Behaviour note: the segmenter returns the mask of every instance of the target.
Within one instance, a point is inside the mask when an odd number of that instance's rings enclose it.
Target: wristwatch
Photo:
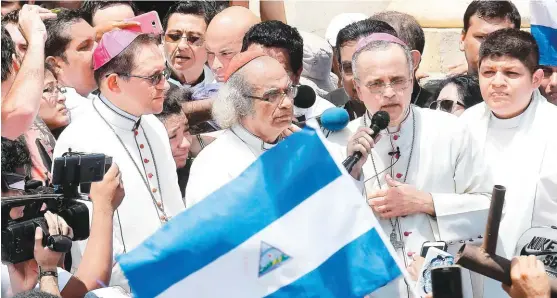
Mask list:
[[[58,275],[57,271],[44,271],[40,266],[39,268],[39,276],[38,278],[39,280],[46,276],[53,276],[57,278],[58,276]]]

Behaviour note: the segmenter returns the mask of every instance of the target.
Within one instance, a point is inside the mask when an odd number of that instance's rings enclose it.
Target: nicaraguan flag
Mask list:
[[[136,249],[117,258],[136,297],[332,297],[363,297],[400,276],[403,271],[394,257],[395,253],[353,180],[339,163],[335,162],[322,141],[322,136],[310,127],[292,135],[271,150],[265,153],[239,176],[194,206],[175,217]]]
[[[540,52],[540,65],[551,66],[557,66],[557,0],[531,0],[530,4],[531,12],[531,32],[538,44]]]

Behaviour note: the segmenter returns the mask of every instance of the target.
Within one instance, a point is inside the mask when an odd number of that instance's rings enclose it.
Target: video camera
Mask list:
[[[77,201],[83,197],[77,188],[82,184],[101,181],[112,164],[112,158],[102,154],[93,154],[75,153],[70,150],[61,157],[55,159],[52,174],[53,178],[52,183],[53,188],[44,186],[37,194],[28,194],[36,191],[38,184],[27,181],[25,185],[25,195],[6,197],[1,199],[1,256],[2,262],[15,264],[34,258],[34,237],[36,227],[41,227],[43,231],[43,245],[48,246],[51,250],[59,252],[69,252],[73,241],[86,240],[89,236],[89,213],[88,208],[84,203]],[[66,236],[60,235],[49,235],[48,228],[44,215],[47,210],[62,217],[72,229],[74,235],[73,240]],[[23,207],[23,216],[12,218],[9,212],[14,208]],[[2,190],[9,186],[4,182],[10,174],[2,173]],[[82,187],[81,192],[85,192]]]

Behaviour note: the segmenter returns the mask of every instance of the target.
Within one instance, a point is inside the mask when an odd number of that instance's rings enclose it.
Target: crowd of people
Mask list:
[[[452,255],[464,244],[482,245],[493,186],[498,183],[507,189],[496,254],[509,259],[516,256],[518,238],[531,227],[557,226],[557,135],[551,131],[557,123],[557,61],[539,59],[544,50],[533,35],[521,29],[521,16],[512,1],[472,1],[464,13],[460,47],[467,61],[452,68],[445,78],[421,84],[424,75],[419,69],[426,41],[423,29],[413,16],[390,10],[370,16],[358,13],[341,14],[332,19],[324,38],[288,25],[283,1],[260,1],[260,15],[253,14],[245,1],[87,1],[2,2],[2,179],[7,175],[36,180],[47,186],[52,179],[52,161],[68,152],[105,153],[114,162],[101,181],[92,183],[87,202],[91,218],[89,240],[75,242],[67,256],[42,246],[43,230],[37,227],[34,260],[2,266],[2,297],[79,297],[110,285],[131,291],[115,257],[135,248],[177,214],[193,206],[236,177],[264,153],[301,129],[297,124],[317,117],[334,106],[346,110],[351,121],[345,128],[327,135],[326,144],[339,161],[358,152],[362,156],[350,173],[404,265],[413,273],[422,261],[419,251],[425,241],[445,241]],[[513,259],[510,287],[463,269],[464,297],[549,297],[549,285],[543,263],[532,256]],[[159,35],[141,33],[133,17],[153,10],[159,13],[163,32]],[[401,277],[368,297],[410,297],[411,291],[407,282]],[[45,213],[50,235],[72,235],[72,228],[57,214]],[[387,111],[390,121],[387,128],[372,139],[371,119],[377,111]],[[312,87],[316,100],[309,109],[295,106],[300,85]],[[25,191],[14,184],[2,183],[2,197],[23,195]],[[9,213],[13,220],[22,217],[23,209]]]

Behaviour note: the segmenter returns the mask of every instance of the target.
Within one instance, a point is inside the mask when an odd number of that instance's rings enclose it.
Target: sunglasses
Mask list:
[[[445,99],[443,100],[435,101],[430,104],[429,108],[435,110],[439,110],[450,113],[454,112],[454,110],[456,110],[458,106],[462,107],[464,109],[466,108],[465,105],[457,101],[457,102],[450,100]]]
[[[170,72],[168,68],[166,68],[166,69],[159,73],[155,74],[151,76],[143,76],[124,73],[117,73],[118,75],[123,76],[129,77],[140,78],[149,81],[150,84],[154,86],[158,85],[163,79],[168,80],[170,76]]]
[[[171,32],[173,33],[168,33],[164,35],[164,38],[165,42],[171,43],[175,43],[180,42],[181,39],[186,39],[186,42],[190,45],[197,46],[201,46],[204,44],[204,40],[202,36],[191,35],[191,33],[185,32]]]

